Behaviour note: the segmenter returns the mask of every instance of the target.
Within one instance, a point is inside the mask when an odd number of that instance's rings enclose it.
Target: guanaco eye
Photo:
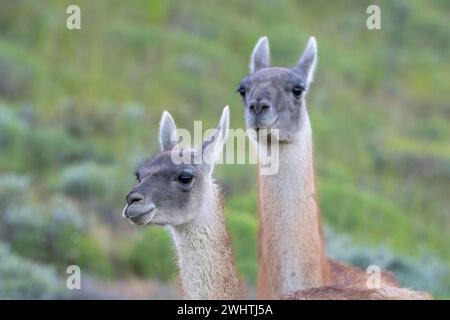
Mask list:
[[[242,86],[240,86],[237,90],[241,96],[242,97],[244,98],[246,94],[246,91],[244,87]]]
[[[296,97],[301,97],[299,96],[303,93],[304,89],[302,86],[295,86],[292,90],[293,95]]]
[[[184,171],[177,177],[176,181],[183,185],[187,185],[191,183],[194,177],[194,176],[191,172],[185,171]]]

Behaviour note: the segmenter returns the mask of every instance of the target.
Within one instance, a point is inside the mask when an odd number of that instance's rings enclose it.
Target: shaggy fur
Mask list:
[[[181,279],[184,295],[190,299],[238,299],[243,298],[243,290],[235,269],[230,240],[227,231],[218,189],[212,183],[210,192],[206,192],[204,206],[199,211],[195,220],[187,224],[169,227],[173,237],[178,254]]]
[[[136,173],[138,183],[127,196],[127,205],[124,210],[124,217],[129,218],[133,223],[141,225],[152,224],[163,225],[171,232],[178,256],[182,291],[187,299],[238,299],[243,297],[243,290],[235,268],[229,237],[226,230],[221,194],[212,177],[212,168],[224,145],[229,124],[229,112],[227,106],[223,112],[219,125],[213,134],[205,140],[200,150],[184,150],[192,160],[197,154],[212,161],[208,163],[174,163],[171,156],[181,153],[175,146],[179,143],[175,138],[176,125],[169,113],[163,114],[160,126],[160,138],[161,152],[144,164],[140,166]],[[190,176],[189,182],[179,181],[182,174]]]

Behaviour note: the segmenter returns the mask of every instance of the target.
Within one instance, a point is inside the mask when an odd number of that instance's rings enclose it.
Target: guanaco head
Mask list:
[[[198,217],[204,205],[208,203],[206,198],[212,196],[211,191],[214,187],[212,175],[214,164],[221,152],[226,139],[229,122],[229,109],[225,106],[218,127],[203,142],[201,147],[197,150],[187,150],[177,147],[179,141],[176,132],[177,128],[172,117],[168,112],[164,112],[161,118],[159,136],[161,151],[154,157],[139,167],[136,172],[138,183],[126,196],[126,205],[123,211],[123,216],[135,224],[140,225],[152,224],[163,225],[179,225],[187,223]],[[193,161],[200,157],[201,161]]]
[[[277,137],[279,141],[288,142],[298,133],[306,116],[306,107],[305,98],[312,81],[317,59],[317,47],[315,38],[311,37],[302,55],[295,66],[290,68],[282,67],[271,67],[268,37],[262,37],[257,43],[251,56],[250,65],[250,74],[241,81],[237,90],[243,98],[246,127],[257,130],[265,128],[270,132],[272,128],[278,130]]]

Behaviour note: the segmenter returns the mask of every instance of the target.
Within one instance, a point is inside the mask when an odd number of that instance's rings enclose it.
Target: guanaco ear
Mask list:
[[[251,56],[249,68],[250,69],[250,73],[252,73],[262,68],[266,68],[270,66],[270,52],[268,39],[265,35],[264,37],[260,38],[254,48]]]
[[[228,135],[229,123],[229,107],[225,106],[222,113],[219,123],[217,127],[204,141],[202,145],[202,153],[203,163],[208,172],[211,173],[215,163],[219,158]]]
[[[317,62],[317,43],[315,37],[310,37],[307,45],[302,55],[297,64],[293,69],[294,71],[305,79],[307,87],[313,80],[314,73]]]
[[[164,111],[162,115],[160,123],[159,136],[160,145],[161,151],[168,151],[173,150],[174,146],[178,144],[178,138],[176,134],[176,129],[177,131],[176,125],[172,117],[168,111]]]

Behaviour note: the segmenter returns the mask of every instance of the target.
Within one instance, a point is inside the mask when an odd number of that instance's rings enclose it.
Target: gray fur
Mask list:
[[[204,202],[203,195],[208,194],[207,190],[211,189],[212,181],[211,175],[214,164],[224,145],[229,124],[229,109],[225,106],[221,119],[217,128],[209,138],[205,140],[200,151],[175,148],[178,142],[175,138],[176,127],[172,117],[168,112],[164,112],[160,124],[160,134],[161,152],[141,166],[136,172],[138,183],[126,196],[127,204],[123,212],[124,217],[129,218],[133,223],[140,224],[179,225],[184,224],[194,219],[195,215]],[[173,152],[180,153],[188,152],[190,156],[181,159],[191,159],[187,162],[175,163],[172,158]],[[193,177],[191,183],[186,184],[180,183],[180,176],[187,172]],[[194,160],[200,156],[204,159],[209,159],[210,162],[197,164]]]
[[[261,38],[258,42],[252,54],[250,67],[251,73],[240,82],[239,91],[245,92],[243,99],[245,120],[247,128],[257,129],[279,129],[279,134],[278,139],[283,142],[290,142],[299,131],[304,120],[306,112],[306,103],[305,98],[312,81],[317,58],[317,47],[315,39],[311,37],[303,54],[296,65],[292,68],[280,67],[269,67],[269,47],[267,38]],[[303,92],[298,97],[293,94],[294,87],[302,88]]]
[[[259,69],[266,68],[270,66],[270,50],[269,46],[268,39],[267,37],[264,37],[260,38],[253,51],[251,57],[249,69],[250,69],[250,73],[252,73],[259,70]]]
[[[164,111],[160,123],[160,129],[159,136],[161,151],[169,151],[173,149],[178,142],[176,138],[176,125],[172,117],[168,111]]]

